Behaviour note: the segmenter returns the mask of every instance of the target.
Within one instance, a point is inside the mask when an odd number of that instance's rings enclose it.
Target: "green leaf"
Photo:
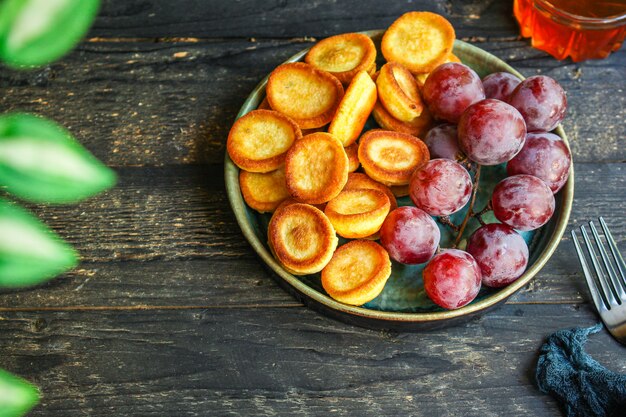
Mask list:
[[[116,181],[116,174],[97,159],[78,142],[66,130],[49,120],[29,114],[16,113],[0,116],[0,185],[9,192],[21,198],[34,202],[57,203],[73,203],[98,193],[113,186]]]
[[[38,284],[76,266],[78,262],[78,256],[74,249],[34,216],[25,210],[5,200],[0,199],[0,287],[20,287]]]
[[[27,381],[0,369],[0,417],[19,417],[24,415],[38,403],[39,399],[39,394],[38,389]]]
[[[18,69],[45,65],[61,57],[74,47],[87,32],[98,12],[100,0],[5,0],[0,2],[0,59],[4,60],[7,64]]]

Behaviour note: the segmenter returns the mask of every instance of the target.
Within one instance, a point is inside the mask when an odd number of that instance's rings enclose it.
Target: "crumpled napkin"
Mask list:
[[[604,326],[600,323],[588,328],[577,328],[558,331],[550,336],[541,348],[536,370],[536,381],[541,391],[554,396],[562,406],[567,417],[621,417],[626,416],[626,375],[617,374],[605,368],[584,351],[584,346],[589,334],[598,333]]]

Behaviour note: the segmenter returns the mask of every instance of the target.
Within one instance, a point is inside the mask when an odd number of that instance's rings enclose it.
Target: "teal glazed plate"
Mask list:
[[[225,182],[229,200],[243,234],[281,286],[288,291],[304,304],[322,313],[351,324],[372,328],[399,330],[416,330],[441,327],[469,319],[502,303],[527,284],[541,270],[555,250],[566,228],[573,201],[574,181],[573,166],[568,182],[556,196],[556,210],[550,221],[540,229],[522,234],[528,244],[530,253],[529,264],[524,274],[512,284],[500,289],[483,288],[473,302],[457,310],[444,310],[433,303],[425,294],[421,274],[424,265],[404,265],[393,262],[391,276],[381,294],[370,302],[362,306],[352,306],[336,301],[328,296],[322,288],[319,274],[295,276],[286,271],[272,256],[267,243],[267,228],[271,215],[258,213],[245,204],[239,185],[239,170],[226,153],[225,162]],[[523,79],[522,75],[503,61],[483,50],[456,39],[453,52],[462,62],[475,70],[481,78],[490,73],[502,71],[509,72]],[[475,208],[479,210],[486,205],[496,184],[506,176],[505,164],[497,166],[482,168]],[[240,110],[238,118],[257,108],[265,96],[266,76],[252,92]],[[450,247],[455,237],[448,226],[439,225],[442,237],[441,248]],[[479,225],[476,220],[471,219],[462,238],[466,240]],[[383,30],[361,32],[371,37],[378,46]],[[450,218],[456,224],[460,224],[469,208],[465,208]],[[300,52],[285,62],[301,61],[309,49]],[[399,206],[412,204],[408,197],[398,198]],[[567,142],[566,134],[559,125],[555,132]],[[376,127],[375,122],[369,120],[366,129]],[[496,221],[488,215],[482,218],[488,223]],[[340,238],[340,244],[347,242]]]

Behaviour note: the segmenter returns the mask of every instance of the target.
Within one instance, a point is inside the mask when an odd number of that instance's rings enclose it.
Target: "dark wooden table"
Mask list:
[[[409,333],[366,330],[334,321],[306,308],[278,287],[245,241],[230,210],[223,182],[224,143],[231,123],[248,93],[267,72],[316,39],[342,32],[384,28],[406,10],[431,10],[449,17],[459,36],[507,61],[527,76],[544,73],[558,80],[567,91],[570,107],[564,126],[570,138],[576,169],[576,193],[570,226],[604,214],[624,250],[626,234],[624,219],[626,140],[626,52],[623,48],[607,59],[577,64],[557,61],[518,38],[510,0],[386,2],[372,1],[222,1],[106,0],[88,39],[69,55],[45,69],[26,73],[0,68],[0,111],[23,110],[50,116],[68,127],[93,153],[120,173],[117,188],[77,206],[31,208],[79,250],[84,260],[77,269],[35,289],[0,293],[0,366],[31,380],[41,388],[44,397],[32,416],[302,416],[325,415],[352,416],[542,416],[559,414],[557,403],[537,390],[533,377],[537,350],[547,335],[558,329],[598,322],[567,234],[541,274],[500,308],[466,324],[436,331]],[[587,347],[597,360],[616,371],[626,372],[626,351],[604,331],[591,339]]]

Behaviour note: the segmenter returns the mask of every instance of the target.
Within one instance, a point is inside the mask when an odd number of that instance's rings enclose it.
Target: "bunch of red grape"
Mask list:
[[[428,263],[423,272],[425,292],[437,305],[449,309],[459,308],[471,302],[477,295],[481,286],[500,287],[510,284],[522,275],[528,263],[529,252],[525,240],[516,230],[525,231],[537,229],[548,222],[555,210],[554,195],[566,184],[571,164],[570,151],[562,139],[551,131],[563,120],[567,106],[565,92],[555,80],[546,76],[532,76],[523,81],[509,73],[493,73],[481,80],[472,69],[460,63],[447,63],[436,68],[424,82],[423,95],[430,111],[437,119],[448,123],[430,129],[425,139],[433,159],[413,174],[409,189],[415,207],[400,207],[389,214],[380,231],[382,244],[394,260],[407,264]],[[507,163],[507,177],[496,185],[486,210],[491,209],[499,223],[484,224],[480,215],[470,209],[468,215],[476,215],[482,225],[470,236],[465,251],[455,248],[438,251],[440,232],[431,216],[447,216],[460,210],[468,204],[476,190],[466,166],[472,166],[478,176],[481,165],[497,165]]]

